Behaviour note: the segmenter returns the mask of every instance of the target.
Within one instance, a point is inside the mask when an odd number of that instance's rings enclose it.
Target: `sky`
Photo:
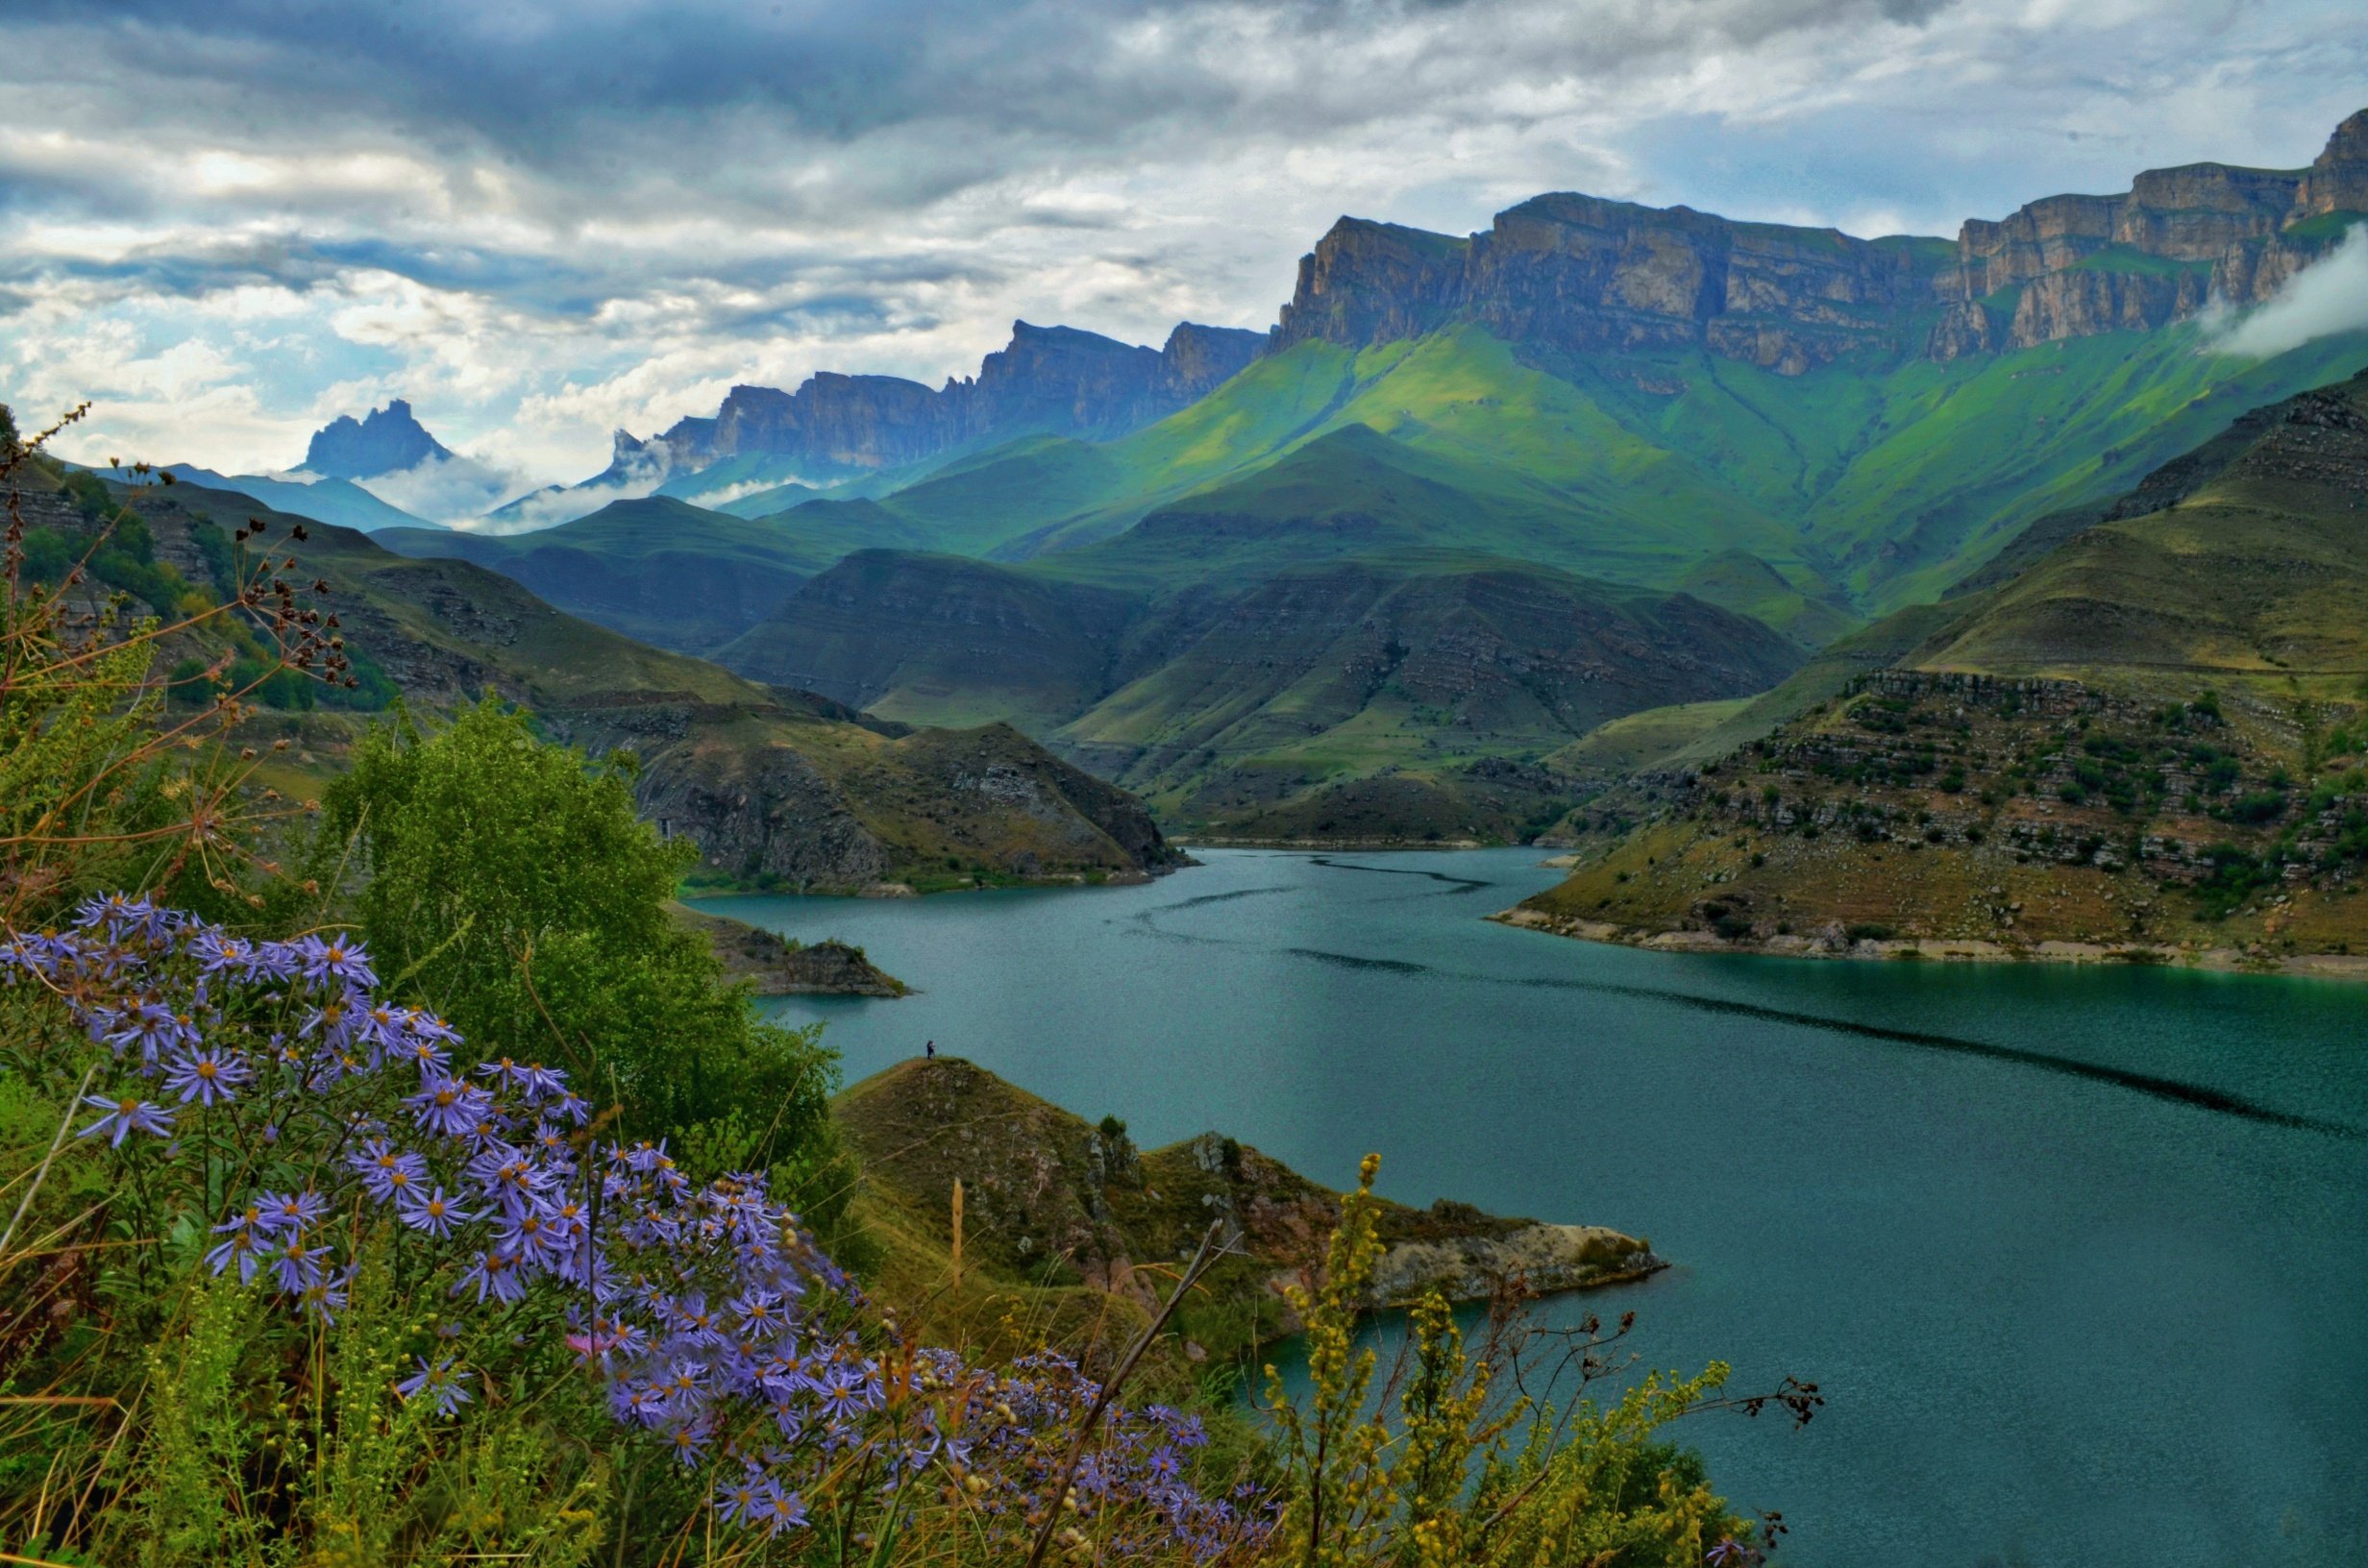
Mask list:
[[[2059,190],[2121,191],[2135,170],[2199,160],[2298,167],[2368,98],[2368,6],[2348,0],[0,0],[0,395],[28,426],[86,399],[94,409],[59,451],[258,473],[295,467],[313,428],[400,396],[493,487],[581,479],[607,462],[611,429],[647,432],[715,406],[733,382],[791,386],[820,368],[931,380],[971,372],[1021,318],[1157,344],[1178,319],[1265,329],[1289,294],[1297,257],[1344,212],[1464,233],[1523,197],[1557,188],[1872,234],[1940,233]]]

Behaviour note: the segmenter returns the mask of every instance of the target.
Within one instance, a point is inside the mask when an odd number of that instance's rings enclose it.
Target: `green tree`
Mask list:
[[[668,905],[694,851],[662,839],[634,814],[629,755],[597,761],[536,737],[524,715],[489,697],[432,734],[401,710],[357,744],[351,770],[328,788],[312,857],[316,881],[352,886],[352,903],[382,978],[439,1011],[468,1041],[472,1059],[508,1058],[564,1066],[588,1097],[613,1101],[629,1137],[673,1139],[686,1164],[713,1169],[771,1167],[828,1214],[836,1159],[826,1102],[836,1082],[836,1055],[821,1044],[819,1027],[792,1031],[758,1021],[744,986],[728,985],[707,941],[677,925]]]

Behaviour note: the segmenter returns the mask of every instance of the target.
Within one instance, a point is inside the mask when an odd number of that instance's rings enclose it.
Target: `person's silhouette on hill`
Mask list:
[[[926,1042],[925,1049],[925,1055],[928,1060],[933,1060],[935,1055],[933,1039]]]

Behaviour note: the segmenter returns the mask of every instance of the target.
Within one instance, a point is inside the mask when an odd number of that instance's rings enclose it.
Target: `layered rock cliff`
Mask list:
[[[2194,315],[2214,297],[2241,305],[2261,301],[2335,241],[2343,224],[2316,221],[2368,211],[2368,110],[2344,122],[2309,169],[2280,172],[2206,163],[2142,173],[2121,195],[2051,195],[1999,221],[1968,220],[1955,242],[1903,235],[1864,241],[1831,231],[1735,221],[1682,207],[1661,209],[1566,192],[1540,196],[1498,214],[1489,230],[1464,238],[1344,217],[1300,263],[1296,288],[1270,339],[1273,351],[1314,338],[1355,347],[1418,335],[1452,322],[1476,322],[1511,343],[1564,352],[1694,347],[1792,375],[1863,347],[1945,359],[2120,330],[2147,330]]]
[[[2263,301],[2332,244],[2342,226],[2310,221],[2368,212],[2368,110],[2344,121],[2310,168],[2285,171],[2204,163],[2140,173],[2128,192],[2109,196],[2060,195],[2029,204],[2003,221],[1969,220],[1960,231],[1957,264],[1936,281],[1949,311],[1932,338],[1931,353],[1942,360],[1976,349],[2017,348],[2122,329],[2151,329],[2192,316],[2213,298],[2240,306]]]
[[[1575,194],[1550,194],[1499,213],[1489,231],[1464,240],[1354,219],[1343,219],[1301,262],[1298,289],[1271,337],[1276,350],[1312,337],[1356,346],[1421,333],[1452,320],[1476,321],[1506,340],[1572,351],[1694,346],[1794,375],[1864,343],[1896,346],[1910,307],[1928,299],[1939,257],[1936,241],[1860,240],[1834,232],[1740,223],[1682,208],[1659,209]]]
[[[793,392],[749,384],[732,387],[716,416],[685,419],[647,441],[619,432],[613,473],[654,464],[663,469],[693,470],[734,455],[762,454],[790,459],[802,477],[826,481],[920,461],[961,445],[1043,431],[1100,440],[1122,434],[1185,406],[1250,363],[1265,340],[1246,331],[1179,323],[1160,351],[1073,329],[1015,322],[1009,345],[986,356],[977,377],[949,380],[940,389],[895,377],[816,373]]]

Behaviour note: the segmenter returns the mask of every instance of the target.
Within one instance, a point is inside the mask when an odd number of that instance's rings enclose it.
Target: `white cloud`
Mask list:
[[[2355,224],[2330,255],[2291,277],[2269,301],[2238,316],[2215,318],[2208,345],[2219,353],[2251,357],[2268,358],[2318,338],[2344,332],[2368,330],[2368,223]]]
[[[428,456],[412,467],[357,480],[360,487],[390,504],[417,516],[447,524],[476,519],[536,488],[536,480],[459,453],[449,457]]]

